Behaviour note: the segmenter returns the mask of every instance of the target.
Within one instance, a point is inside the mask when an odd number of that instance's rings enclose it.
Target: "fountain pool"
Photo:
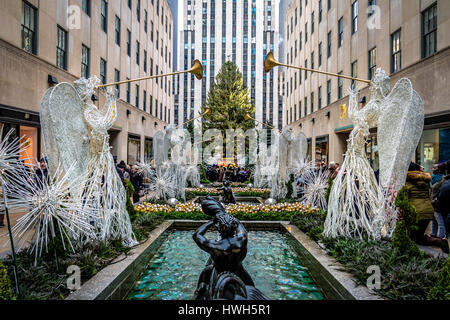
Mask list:
[[[321,289],[317,287],[311,278],[308,271],[302,264],[295,252],[284,235],[277,231],[249,231],[248,250],[247,256],[243,263],[244,266],[255,282],[255,286],[271,299],[276,300],[323,300],[324,296]],[[148,263],[144,272],[128,296],[128,300],[187,300],[192,299],[197,285],[198,278],[208,259],[208,254],[199,249],[192,239],[193,231],[187,230],[172,230],[158,251]],[[207,238],[217,238],[216,233],[208,233]]]

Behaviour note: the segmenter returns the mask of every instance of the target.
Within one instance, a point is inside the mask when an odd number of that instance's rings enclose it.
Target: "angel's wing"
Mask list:
[[[306,135],[302,132],[296,134],[293,145],[292,156],[293,157],[292,162],[293,166],[298,165],[305,162],[307,156],[307,152],[308,144]]]
[[[88,135],[88,130],[83,118],[83,107],[84,103],[75,89],[71,84],[65,83],[61,83],[46,92],[41,102],[40,116],[45,148],[48,159],[50,173],[54,172],[60,163],[64,171],[68,171],[76,159],[75,167],[70,171],[70,175],[74,177],[81,176],[86,172],[88,159],[88,144],[85,139]]]
[[[381,113],[378,125],[378,144],[379,152],[380,184],[386,191],[391,185],[398,191],[405,183],[408,168],[421,137],[423,131],[424,121],[424,109],[423,102],[419,95],[413,90],[411,82],[408,78],[400,79],[391,92],[381,103]]]

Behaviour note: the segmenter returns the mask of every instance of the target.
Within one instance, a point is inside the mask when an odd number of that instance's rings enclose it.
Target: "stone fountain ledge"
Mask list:
[[[199,227],[207,221],[179,220],[166,220],[151,232],[146,242],[132,249],[130,255],[118,257],[114,262],[103,269],[88,281],[78,290],[69,295],[65,300],[121,300],[125,299],[141,276],[150,258],[156,253],[167,236],[172,229],[187,229],[191,230]],[[336,300],[380,300],[381,298],[364,286],[357,286],[354,277],[350,274],[344,271],[344,266],[331,257],[315,242],[296,227],[285,221],[241,221],[248,230],[275,230],[285,233],[291,241],[295,250],[302,260],[316,284],[326,292],[327,299]]]

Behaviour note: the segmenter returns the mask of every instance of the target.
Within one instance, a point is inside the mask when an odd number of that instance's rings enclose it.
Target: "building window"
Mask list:
[[[151,22],[151,29],[150,34],[151,40],[153,43],[154,33],[154,24],[152,20]]]
[[[131,99],[131,83],[128,82],[127,85],[126,93],[126,97],[127,103],[130,103]],[[128,77],[127,80],[130,80]]]
[[[119,82],[120,80],[120,71],[116,69],[115,68],[115,73],[114,80],[115,82]],[[116,91],[116,97],[119,98],[120,98],[120,86],[118,83],[115,87]]]
[[[319,24],[321,23],[322,19],[322,11],[323,13],[322,6],[322,0],[319,0]]]
[[[147,72],[147,52],[148,51],[144,50],[144,59],[143,66],[144,72]]]
[[[307,43],[308,39],[308,23],[305,23],[305,43]]]
[[[327,56],[328,58],[332,56],[331,55],[332,37],[331,30],[329,33],[328,31],[327,42]]]
[[[331,103],[331,80],[328,80],[327,83],[327,105],[330,105]]]
[[[136,64],[139,65],[140,65],[140,45],[139,41],[136,41]]]
[[[149,109],[149,114],[153,114],[153,97],[154,96],[150,95],[149,104],[150,102]]]
[[[83,0],[82,3],[82,9],[89,17],[91,14],[91,0]]]
[[[369,69],[368,75],[369,73],[369,79],[371,80],[373,77],[375,73],[376,69],[376,47],[369,51],[368,63]]]
[[[37,43],[36,39],[37,19],[37,10],[33,7],[24,1],[22,11],[22,49],[23,49],[33,54],[37,54]]]
[[[401,68],[401,30],[397,31],[391,35],[391,73],[393,73],[398,72]]]
[[[338,25],[338,47],[340,48],[342,46],[343,42],[343,18],[342,16],[339,20]]]
[[[121,23],[120,19],[116,14],[115,21],[115,38],[116,44],[120,46],[121,34]]]
[[[423,37],[422,44],[422,58],[425,58],[437,52],[437,4],[435,4],[429,8],[422,13],[422,33]]]
[[[62,69],[67,70],[67,32],[59,26],[57,28],[57,66]]]
[[[128,6],[130,10],[132,7],[132,0],[128,0],[127,3],[128,1]]]
[[[141,5],[141,1],[139,0],[137,0],[136,13],[137,17],[137,21],[140,22],[140,15]]]
[[[145,140],[144,149],[144,153],[145,161],[150,163],[153,158],[153,138],[146,138]]]
[[[147,34],[148,30],[148,14],[147,10],[144,10],[144,30]]]
[[[136,90],[135,105],[138,109],[139,108],[140,96],[139,97],[140,93],[140,89],[139,85],[136,85]]]
[[[322,107],[322,89],[321,85],[318,89],[318,109],[319,111]]]
[[[127,159],[127,163],[130,164],[136,164],[140,162],[140,153],[141,147],[140,136],[130,135],[128,137],[128,143],[127,152],[128,154]]]
[[[304,115],[306,118],[307,114],[307,104],[308,102],[307,97],[304,97]]]
[[[330,10],[332,6],[332,0],[328,0],[328,10]]]
[[[131,56],[131,34],[130,30],[127,29],[127,55],[130,56]]]
[[[322,64],[322,42],[320,42],[318,48],[318,66],[320,67]]]
[[[305,69],[304,73],[304,77],[306,82],[308,75],[308,73]],[[305,68],[308,68],[308,62],[309,61],[305,60]]]
[[[314,32],[315,26],[315,16],[314,12],[312,12],[311,23],[311,34],[315,33]]]
[[[351,76],[355,78],[357,77],[357,61],[356,61],[351,64]],[[352,80],[351,84],[352,88],[355,88],[355,80]]]
[[[338,77],[338,99],[342,99],[343,95],[343,81],[341,77]],[[342,74],[342,70],[341,72],[338,73],[341,74]]]
[[[100,79],[102,84],[106,84],[107,74],[107,63],[102,57],[100,60]]]
[[[89,78],[90,72],[90,52],[89,48],[84,45],[82,45],[82,50],[81,69],[81,77],[84,78]]]
[[[145,89],[143,92],[143,111],[145,111],[146,113],[147,107],[147,93]]]
[[[312,92],[311,95],[311,113],[315,112],[314,111],[314,92]]]
[[[108,9],[107,5],[108,5],[106,1],[105,0],[101,0],[101,28],[106,34],[107,32],[107,13]]]
[[[358,9],[359,5],[358,4],[358,0],[356,0],[352,5],[352,34],[356,33],[358,30]]]

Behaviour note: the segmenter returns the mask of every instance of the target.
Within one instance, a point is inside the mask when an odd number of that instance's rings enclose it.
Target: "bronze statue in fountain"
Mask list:
[[[223,188],[221,188],[217,189],[223,191],[224,196],[223,199],[223,203],[228,204],[233,203],[231,204],[235,204],[236,202],[232,189],[232,186],[230,181],[229,180],[225,180],[223,184],[224,184]]]
[[[193,235],[193,239],[200,248],[210,254],[210,257],[205,268],[200,275],[195,295],[195,300],[214,300],[218,299],[237,300],[269,300],[262,292],[255,288],[254,283],[251,277],[243,267],[242,262],[245,258],[247,253],[247,243],[248,239],[246,230],[239,220],[225,212],[225,208],[221,204],[208,196],[202,203],[202,209],[205,214],[214,217],[210,221],[201,226]],[[210,240],[205,237],[206,232],[213,226],[217,229],[220,237],[216,240]]]

